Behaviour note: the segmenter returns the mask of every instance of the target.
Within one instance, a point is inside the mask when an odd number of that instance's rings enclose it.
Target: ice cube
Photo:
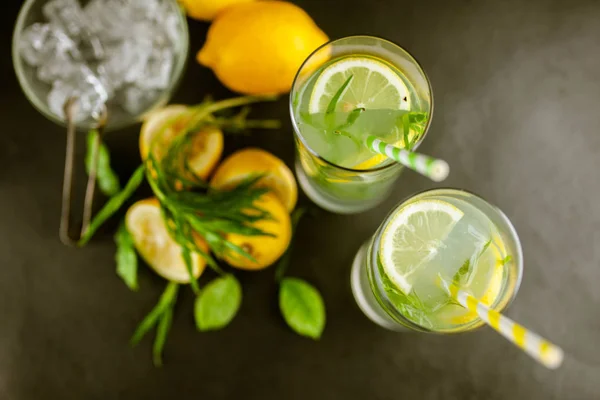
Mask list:
[[[162,50],[155,49],[145,66],[143,74],[136,82],[141,88],[152,89],[163,89],[167,87],[170,81],[174,55],[171,49],[160,49]]]
[[[151,106],[157,96],[158,92],[154,90],[143,89],[136,86],[129,86],[124,89],[120,97],[120,103],[126,111],[133,115],[137,115],[141,113]]]
[[[57,54],[49,56],[41,66],[37,69],[37,77],[42,81],[48,83],[52,83],[56,80],[70,80],[72,76],[78,73],[80,68],[83,64],[77,62],[72,59],[66,54],[57,53]]]
[[[41,65],[49,56],[61,54],[61,56],[68,53],[72,56],[77,56],[77,48],[75,44],[64,32],[49,24],[36,23],[25,29],[19,47],[21,54],[27,63],[34,66]]]
[[[167,36],[170,41],[170,45],[173,47],[178,46],[181,35],[179,23],[179,17],[173,13],[166,16],[164,22],[164,29]]]
[[[129,36],[128,32],[131,30],[132,22],[120,3],[121,2],[102,0],[92,0],[84,7],[84,13],[89,22],[89,31],[98,36],[105,46],[110,41],[121,41],[124,37]]]
[[[80,122],[88,119],[97,117],[108,98],[108,94],[97,76],[86,66],[81,66],[78,72],[72,76],[67,80],[58,80],[54,82],[52,89],[48,96],[48,103],[51,110],[54,114],[63,119],[65,118],[64,111],[64,105],[68,98],[72,96],[77,97],[77,109],[74,118],[75,122]]]
[[[75,38],[79,36],[85,29],[88,24],[87,19],[77,0],[53,0],[43,5],[43,13],[50,23],[64,30],[70,37]]]
[[[106,62],[102,64],[106,76],[111,82],[114,87],[119,87],[126,82],[134,82],[141,79],[152,50],[149,44],[145,44],[141,42],[126,40],[115,47],[111,49],[111,53]]]
[[[128,12],[131,19],[141,21],[150,19],[155,21],[160,19],[164,12],[163,6],[166,2],[158,0],[121,0],[124,9]]]

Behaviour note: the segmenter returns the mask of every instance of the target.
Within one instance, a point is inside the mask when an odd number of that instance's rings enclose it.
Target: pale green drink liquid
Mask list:
[[[353,55],[334,59],[324,64],[311,75],[297,92],[292,105],[294,116],[298,126],[299,133],[304,142],[302,146],[306,145],[315,153],[329,162],[342,167],[353,169],[369,169],[391,161],[380,158],[374,161],[374,153],[367,148],[364,144],[367,135],[374,135],[392,144],[405,148],[417,143],[424,132],[428,118],[428,114],[420,111],[421,107],[419,98],[412,84],[402,72],[394,66],[382,59],[371,56]],[[366,108],[350,126],[346,126],[350,113],[361,104],[350,107],[339,106],[333,114],[325,115],[326,107],[318,113],[309,113],[309,105],[315,84],[323,70],[331,64],[347,58],[362,58],[375,59],[380,62],[384,62],[404,83],[408,89],[408,93],[400,108],[388,108],[384,107],[375,109]]]
[[[442,238],[435,253],[414,272],[409,277],[413,287],[410,293],[406,294],[387,276],[378,251],[377,260],[377,267],[382,280],[383,288],[393,307],[407,319],[421,327],[434,331],[452,331],[472,322],[478,318],[458,304],[439,284],[438,273],[446,282],[452,282],[488,305],[494,305],[505,287],[510,274],[512,259],[508,253],[508,248],[496,226],[488,216],[467,201],[451,197],[435,196],[436,200],[444,201],[453,205],[465,214],[455,225],[446,238]]]

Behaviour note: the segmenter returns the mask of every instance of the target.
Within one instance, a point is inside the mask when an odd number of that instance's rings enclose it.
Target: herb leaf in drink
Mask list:
[[[347,89],[353,78],[353,75],[350,75],[334,95],[331,100],[326,110],[326,114],[332,114],[336,111],[337,107],[338,104],[341,98],[344,94]]]
[[[500,266],[504,266],[513,260],[511,255],[507,255],[504,259],[500,260],[499,259]]]

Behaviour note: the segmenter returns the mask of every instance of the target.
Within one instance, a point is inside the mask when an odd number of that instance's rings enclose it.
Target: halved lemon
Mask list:
[[[142,159],[146,158],[151,148],[155,157],[160,160],[165,155],[168,148],[173,139],[180,134],[189,121],[190,115],[188,107],[181,105],[171,105],[149,114],[142,126],[139,139],[139,146]],[[208,178],[218,162],[222,154],[224,138],[221,130],[215,127],[208,126],[193,136],[187,156],[189,165],[194,174],[204,180]]]
[[[137,251],[157,274],[170,281],[181,283],[190,283],[190,277],[182,256],[182,248],[170,235],[163,219],[158,200],[154,198],[137,201],[127,211],[125,219],[126,226],[132,237]],[[195,278],[199,277],[205,269],[206,263],[203,257],[192,251],[192,271]],[[201,249],[208,252],[208,244],[198,236],[195,241]]]
[[[264,176],[257,184],[257,186],[269,188],[272,192],[281,202],[289,212],[294,209],[297,199],[297,186],[295,178],[292,172],[282,160],[270,153],[264,150],[256,148],[248,148],[236,152],[228,157],[220,164],[210,182],[212,187],[226,190],[233,187],[238,184],[243,180],[254,174],[264,174]]]
[[[222,257],[226,262],[232,266],[237,268],[251,270],[256,270],[265,268],[271,265],[281,257],[289,245],[291,238],[291,221],[289,213],[274,194],[270,193],[266,193],[255,202],[255,206],[267,211],[271,214],[272,219],[265,219],[254,222],[250,225],[274,236],[248,236],[230,233],[226,235],[227,240],[243,249],[257,261],[252,261],[246,257],[237,253],[231,252]]]
[[[352,78],[339,100],[337,111],[349,112],[357,108],[405,110],[410,108],[410,98],[408,89],[398,72],[394,71],[393,67],[385,61],[370,56],[347,56],[339,59],[325,68],[318,77],[310,97],[309,106],[309,113],[322,113],[326,111],[332,99],[338,91],[352,75]]]
[[[409,204],[401,208],[392,218],[384,230],[381,238],[379,250],[380,258],[384,271],[392,282],[405,294],[410,294],[412,287],[412,276],[424,264],[434,257],[445,239],[464,214],[461,210],[448,202],[437,200],[420,200]]]

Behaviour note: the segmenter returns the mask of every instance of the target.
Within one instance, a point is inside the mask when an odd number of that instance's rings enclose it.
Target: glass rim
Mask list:
[[[289,106],[291,119],[295,134],[302,143],[306,150],[313,156],[329,166],[333,167],[346,172],[361,173],[380,172],[399,165],[400,164],[392,160],[388,159],[389,162],[373,168],[365,169],[355,169],[338,165],[325,159],[310,147],[299,132],[298,125],[294,115],[293,102],[296,84],[301,72],[311,58],[322,49],[339,41],[350,39],[358,39],[362,38],[373,39],[387,43],[402,50],[414,63],[425,79],[430,97],[430,110],[428,119],[423,134],[415,144],[413,148],[415,150],[419,147],[427,135],[431,124],[434,110],[434,97],[431,82],[420,63],[408,50],[392,41],[379,36],[369,35],[351,35],[335,39],[331,39],[317,48],[305,59],[296,73],[293,81],[289,99]]]
[[[432,192],[455,192],[474,196],[488,205],[496,211],[508,228],[508,233],[514,245],[518,260],[516,264],[517,275],[515,281],[513,292],[504,304],[500,307],[496,307],[494,303],[490,308],[501,313],[511,305],[515,298],[522,282],[524,263],[522,246],[521,241],[515,228],[512,222],[504,212],[498,207],[481,196],[469,190],[460,188],[444,187],[432,188],[423,190],[407,196],[395,205],[386,216],[377,229],[371,243],[379,242],[383,233],[385,227],[390,221],[396,211],[413,198],[419,196]],[[391,316],[394,321],[414,330],[423,332],[439,334],[452,334],[468,332],[479,328],[486,323],[478,316],[471,322],[450,330],[432,330],[417,324],[410,320],[394,309],[392,315],[387,304],[383,308],[387,314]],[[386,303],[393,304],[385,295],[384,299]],[[366,256],[369,258],[374,255],[369,251]],[[398,321],[397,315],[401,317],[402,323]],[[373,265],[373,259],[368,262]]]
[[[24,71],[23,59],[19,51],[19,40],[25,27],[25,20],[34,4],[43,0],[26,0],[20,8],[12,35],[11,46],[11,52],[13,67],[20,86],[27,99],[34,108],[46,118],[60,126],[66,127],[66,122],[51,112],[47,104],[36,93],[31,84],[31,80],[26,77]],[[117,123],[111,123],[109,115],[107,130],[115,130],[124,128],[137,122],[144,115],[169,99],[181,81],[186,68],[189,51],[189,30],[187,20],[175,0],[165,0],[171,2],[177,11],[178,20],[184,34],[181,39],[182,48],[185,50],[177,54],[178,60],[174,67],[172,78],[170,79],[169,84],[157,98],[155,102],[141,113],[123,119]],[[93,123],[80,125],[76,124],[77,129],[87,129],[93,127]]]

